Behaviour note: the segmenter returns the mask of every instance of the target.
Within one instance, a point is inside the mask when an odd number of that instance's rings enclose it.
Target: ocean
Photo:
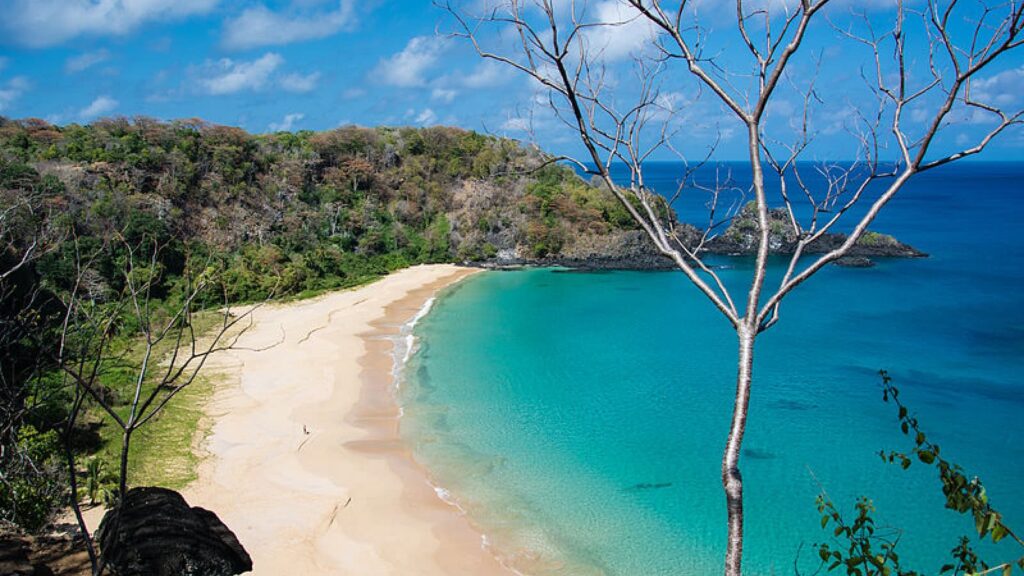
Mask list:
[[[719,470],[734,393],[735,338],[726,321],[679,272],[578,272],[551,268],[478,274],[444,292],[415,329],[418,345],[401,372],[402,433],[443,494],[464,509],[502,559],[526,573],[539,575],[602,574],[613,576],[699,575],[720,573],[725,545],[725,509]],[[814,545],[832,541],[831,531],[822,531],[814,497],[824,490],[851,517],[857,496],[871,497],[880,532],[898,541],[905,567],[936,574],[960,535],[974,532],[971,520],[945,509],[935,469],[916,464],[906,471],[881,461],[879,450],[910,450],[911,441],[900,433],[895,407],[882,402],[878,370],[888,370],[924,429],[945,455],[984,480],[993,503],[1011,527],[1024,531],[1024,271],[1024,163],[960,163],[915,177],[871,228],[889,233],[932,255],[926,259],[881,261],[867,270],[831,266],[796,291],[784,303],[779,324],[758,338],[749,422],[742,460],[746,494],[745,574],[811,574],[819,565]],[[727,285],[742,288],[752,272],[749,258],[715,258]],[[664,194],[674,193],[678,165],[650,165],[647,181]],[[981,548],[992,561],[1016,560],[1024,551],[1008,541]],[[677,207],[684,220],[695,220],[704,199],[688,196]],[[742,188],[742,166],[730,167]]]

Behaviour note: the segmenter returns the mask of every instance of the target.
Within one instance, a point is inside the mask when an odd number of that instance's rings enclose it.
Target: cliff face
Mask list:
[[[570,262],[575,261],[588,263],[592,266],[603,268],[632,267],[644,269],[671,268],[674,264],[655,249],[653,243],[642,230],[634,230],[599,236],[590,235],[578,237],[572,247],[561,255],[563,259]]]
[[[490,260],[494,264],[544,264],[603,269],[671,269],[676,266],[670,259],[659,253],[642,230],[616,230],[600,234],[574,234],[559,251],[542,258],[531,257],[528,250],[508,244],[503,256]],[[760,229],[753,204],[748,204],[732,221],[725,231],[706,240],[702,253],[725,256],[750,257],[756,255]],[[872,258],[927,258],[927,254],[886,234],[868,231],[860,239],[837,264],[843,266],[866,267],[874,265]],[[775,255],[793,255],[800,239],[794,232],[784,209],[769,210],[769,253]],[[848,239],[845,233],[824,234],[803,249],[806,255],[822,254],[838,248]],[[695,246],[700,242],[701,231],[689,224],[676,224],[675,233],[686,246]]]
[[[589,200],[558,192],[547,203],[551,206],[547,214],[536,206],[538,202],[536,183],[527,181],[511,187],[503,187],[482,181],[468,181],[460,184],[454,192],[452,206],[447,216],[452,225],[452,243],[463,253],[484,255],[472,261],[489,266],[530,265],[563,265],[573,267],[612,269],[653,269],[670,268],[672,263],[658,252],[642,230],[637,229],[624,211],[611,223],[607,214],[620,210],[616,199],[609,193],[592,189],[593,198]],[[569,185],[584,190],[581,183],[574,183]],[[596,208],[592,205],[595,198],[602,206]]]

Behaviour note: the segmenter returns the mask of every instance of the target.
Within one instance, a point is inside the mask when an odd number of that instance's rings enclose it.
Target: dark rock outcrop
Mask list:
[[[532,266],[563,266],[580,269],[619,269],[652,270],[672,269],[676,266],[671,260],[659,253],[643,231],[633,230],[600,235],[577,237],[559,253],[545,258],[524,258],[508,256],[477,264],[489,267]],[[733,220],[728,229],[704,242],[702,254],[730,256],[754,256],[759,238],[759,229],[753,205],[748,205]],[[869,267],[874,265],[872,258],[912,258],[927,257],[925,253],[886,234],[867,231],[844,257],[837,260],[834,264],[850,267]],[[793,254],[800,239],[792,230],[786,213],[782,208],[769,211],[769,254],[784,256]],[[822,254],[840,247],[849,237],[844,233],[829,233],[822,236],[804,248],[804,254]],[[701,232],[694,226],[687,224],[678,224],[674,232],[685,246],[694,246],[700,243]]]
[[[250,571],[252,567],[251,559],[232,532],[224,525],[214,513],[199,507],[190,507],[180,494],[171,490],[155,487],[142,487],[130,489],[120,503],[105,514],[97,533],[102,557],[117,576],[230,576]]]
[[[646,270],[669,269],[674,268],[674,263],[659,252],[644,231],[634,230],[601,235],[582,236],[576,239],[571,248],[554,257],[545,259],[545,264],[558,265],[575,268],[607,270],[616,269],[639,269]]]
[[[706,248],[708,253],[730,255],[752,255],[756,253],[760,230],[754,205],[749,203],[733,220],[725,232],[709,241]],[[889,257],[914,258],[928,255],[904,243],[889,235],[867,231],[849,251],[845,256],[858,258]],[[774,209],[769,211],[769,250],[770,254],[787,255],[793,254],[800,239],[793,230],[785,209]],[[804,252],[808,254],[826,253],[839,247],[847,240],[847,235],[839,233],[831,233],[824,235],[805,247]]]
[[[855,268],[865,268],[874,266],[874,262],[870,258],[863,256],[845,256],[838,259],[833,263],[837,266]]]

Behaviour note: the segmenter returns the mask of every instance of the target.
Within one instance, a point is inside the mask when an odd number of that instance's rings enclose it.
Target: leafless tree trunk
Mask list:
[[[753,357],[757,336],[778,322],[782,300],[804,281],[851,250],[886,205],[915,174],[982,152],[994,137],[1021,121],[1022,110],[1004,110],[996,101],[971,92],[971,85],[993,70],[993,64],[1021,45],[1024,9],[1019,1],[963,3],[957,0],[928,0],[921,9],[911,9],[898,0],[887,11],[892,26],[876,33],[877,19],[828,0],[796,0],[781,3],[736,0],[731,41],[746,53],[748,64],[737,68],[732,59],[720,58],[710,42],[724,34],[704,27],[701,15],[721,7],[711,3],[616,0],[619,17],[597,16],[587,2],[556,2],[552,0],[503,0],[465,7],[441,3],[455,21],[455,35],[468,41],[482,58],[500,62],[526,75],[543,91],[552,118],[577,135],[586,152],[585,159],[560,158],[599,178],[616,196],[662,254],[669,258],[735,329],[738,340],[736,392],[730,429],[722,460],[722,481],[727,503],[728,535],[724,574],[738,576],[742,573],[743,523],[743,488],[740,459],[753,377]],[[661,85],[665,77],[687,85],[691,103],[706,97],[726,111],[745,139],[758,225],[754,270],[745,292],[734,296],[703,258],[704,244],[717,233],[716,212],[722,188],[696,183],[693,172],[713,155],[718,140],[709,143],[707,156],[695,166],[687,163],[678,192],[667,200],[645,186],[644,162],[659,149],[678,150],[673,142],[686,137],[688,125],[675,122],[681,112],[662,98]],[[823,100],[814,75],[798,75],[789,70],[812,29],[824,29],[865,49],[869,72],[862,74],[870,96],[858,105],[846,130],[859,149],[853,165],[819,162],[814,168],[828,185],[815,188],[802,174],[802,160],[817,136],[812,110]],[[766,178],[777,178],[791,231],[798,240],[779,285],[767,286],[770,231]],[[609,64],[599,33],[628,27],[632,34],[648,34],[646,44],[631,55],[635,82],[609,82]],[[710,191],[708,227],[697,238],[687,237],[664,213],[685,189]],[[969,113],[989,121],[986,130],[970,145],[940,151],[937,136]],[[779,131],[767,122],[769,106],[783,89],[803,102],[794,129]],[[805,254],[809,245],[840,226],[851,229],[841,246],[819,255]],[[629,168],[629,186],[613,182],[610,167],[618,162]],[[923,39],[908,49],[906,27]],[[894,162],[881,161],[888,144],[897,151]],[[872,199],[866,190],[882,185],[881,193]],[[867,204],[863,214],[852,216],[852,207]],[[926,120],[907,121],[910,111]],[[925,62],[913,71],[907,60]]]

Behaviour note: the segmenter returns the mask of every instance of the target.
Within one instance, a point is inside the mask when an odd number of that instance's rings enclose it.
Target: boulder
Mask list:
[[[119,504],[105,513],[97,533],[102,559],[117,576],[230,576],[250,571],[252,567],[251,559],[234,535],[213,512],[197,507],[190,507],[180,494],[172,490],[156,487],[140,487],[129,490]]]

